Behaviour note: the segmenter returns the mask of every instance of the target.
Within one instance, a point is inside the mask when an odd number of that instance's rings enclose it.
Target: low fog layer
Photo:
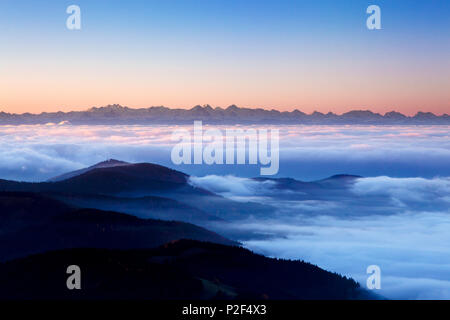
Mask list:
[[[353,174],[362,176],[421,177],[450,176],[450,151],[449,126],[285,126],[280,129],[280,168],[278,176],[309,180],[319,179],[339,173]],[[199,176],[215,174],[251,177],[259,175],[259,165],[202,165],[185,165],[177,166],[171,163],[170,153],[173,143],[170,139],[175,126],[76,126],[66,125],[40,125],[0,126],[0,178],[7,179],[31,181],[40,181],[111,158],[131,162],[153,162],[175,168],[190,174]],[[182,126],[190,131],[193,126]],[[218,127],[224,131],[228,127]]]
[[[303,191],[293,189],[281,191],[276,188],[276,183],[229,176],[207,176],[205,177],[191,177],[191,183],[208,189],[238,201],[256,201],[274,206],[276,210],[275,216],[260,218],[257,214],[245,220],[223,226],[224,230],[239,230],[244,234],[255,233],[265,236],[243,241],[245,245],[253,250],[273,257],[297,259],[303,259],[327,269],[351,276],[365,286],[367,277],[365,273],[368,265],[379,265],[382,271],[382,289],[380,293],[389,298],[412,299],[450,299],[450,189],[450,178],[393,178],[387,177],[357,178],[338,199],[325,189],[322,195],[313,200],[308,200]],[[290,200],[300,198],[304,196],[304,200]],[[290,196],[284,198],[283,193]]]
[[[259,175],[259,166],[241,165],[192,165],[176,166],[171,163],[170,152],[173,145],[171,135],[175,128],[171,126],[75,126],[65,125],[0,126],[0,178],[29,181],[40,181],[111,158],[132,162],[153,162],[177,169],[192,175],[190,182],[236,201],[261,203],[274,208],[273,213],[246,216],[238,222],[215,227],[261,236],[243,239],[248,247],[271,256],[304,259],[327,269],[352,276],[365,285],[366,267],[373,264],[380,265],[382,272],[382,294],[390,298],[450,298],[450,179],[450,126],[286,126],[280,129],[280,169],[278,177],[288,177],[306,181],[318,180],[340,173],[364,176],[333,190],[325,188],[312,194],[308,184],[293,189],[287,186],[279,188],[279,181],[248,179]]]

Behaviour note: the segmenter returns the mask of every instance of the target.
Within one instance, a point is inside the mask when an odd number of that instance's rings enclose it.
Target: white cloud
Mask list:
[[[330,270],[353,276],[364,283],[365,269],[369,264],[380,264],[383,274],[383,294],[392,298],[449,298],[450,260],[450,181],[450,126],[286,126],[280,130],[280,175],[306,180],[319,179],[339,173],[357,174],[374,178],[359,179],[349,193],[340,198],[302,199],[289,199],[287,190],[283,194],[271,183],[242,178],[257,175],[251,166],[192,166],[176,167],[170,161],[170,155],[172,126],[100,126],[42,125],[38,126],[0,126],[0,178],[23,180],[42,180],[110,158],[133,162],[153,162],[173,167],[198,176],[191,179],[192,183],[239,201],[251,201],[270,204],[277,208],[277,219],[243,221],[231,227],[247,233],[252,231],[274,236],[269,240],[250,240],[245,244],[253,249],[275,256],[289,258],[300,258]],[[300,196],[302,192],[294,191],[291,196]],[[418,177],[407,179],[399,177]]]
[[[214,191],[223,191],[223,195],[233,197],[237,194],[249,199],[261,193],[265,195],[264,203],[273,204],[277,209],[277,214],[259,219],[257,217],[222,226],[224,232],[237,229],[243,236],[245,245],[252,249],[267,255],[281,258],[300,259],[314,263],[328,270],[332,270],[353,277],[365,285],[366,276],[365,271],[368,265],[377,264],[383,269],[383,288],[380,293],[388,298],[417,299],[446,299],[450,297],[450,241],[450,206],[448,202],[450,195],[450,179],[445,177],[431,179],[417,178],[399,178],[379,177],[358,179],[348,193],[342,193],[338,199],[333,195],[326,199],[328,193],[325,189],[320,200],[293,200],[279,197],[279,191],[275,188],[263,188],[260,182],[249,179],[216,176],[203,178],[196,181],[202,186],[209,185]],[[246,238],[250,234],[268,235],[268,238],[255,237],[251,239]]]
[[[338,173],[358,174],[364,176],[377,176],[384,175],[400,177],[431,177],[439,175],[450,176],[450,131],[449,126],[284,126],[280,131],[280,175],[306,180],[320,179]],[[72,170],[81,168],[109,158],[118,158],[119,160],[157,162],[161,164],[178,168],[194,175],[215,174],[231,174],[249,177],[259,175],[257,166],[175,166],[170,162],[171,134],[175,127],[166,125],[144,126],[137,125],[125,126],[30,125],[12,126],[0,126],[0,178],[32,180],[42,180]],[[25,166],[27,171],[18,170],[21,166]],[[192,130],[192,126],[185,126],[187,130]],[[12,159],[19,159],[16,165]]]
[[[218,194],[231,198],[238,198],[248,200],[249,197],[254,197],[264,194],[275,186],[275,182],[269,180],[263,181],[259,181],[251,179],[232,176],[227,176],[207,175],[209,176],[199,177],[191,176],[189,181],[192,185],[197,186]]]
[[[417,178],[394,178],[382,176],[376,177],[358,179],[354,185],[352,190],[355,194],[366,197],[381,196],[389,197],[394,205],[402,207],[411,206],[419,204],[434,206],[439,209],[446,206],[450,207],[449,197],[450,193],[450,178],[435,178],[431,179]]]
[[[367,278],[365,271],[368,265],[380,265],[382,272],[382,294],[389,298],[414,299],[449,299],[450,290],[450,235],[448,231],[450,226],[450,214],[423,212],[390,216],[374,216],[348,220],[326,216],[310,218],[303,217],[296,220],[277,220],[241,222],[235,226],[244,232],[258,231],[262,234],[272,234],[270,239],[245,241],[245,245],[255,251],[280,258],[303,259],[327,269],[351,276],[364,285]]]

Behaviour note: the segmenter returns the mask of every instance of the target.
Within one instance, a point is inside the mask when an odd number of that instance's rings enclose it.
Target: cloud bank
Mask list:
[[[419,178],[403,178],[377,177],[356,179],[353,185],[347,187],[348,192],[340,192],[340,199],[325,188],[320,199],[290,200],[296,197],[296,189],[283,191],[292,198],[280,197],[280,191],[274,182],[269,183],[245,178],[208,176],[200,178],[190,178],[199,186],[233,199],[239,197],[240,201],[258,202],[273,205],[277,209],[273,216],[255,217],[223,226],[223,231],[238,230],[243,234],[260,234],[266,237],[245,238],[244,242],[247,247],[263,254],[279,258],[302,259],[316,264],[326,269],[335,271],[353,277],[364,286],[367,278],[366,267],[374,264],[380,266],[382,273],[382,289],[379,293],[389,298],[398,299],[450,299],[450,219],[450,178],[446,177],[429,179]]]
[[[419,177],[431,178],[437,176],[450,176],[450,126],[284,126],[280,131],[280,170],[278,176],[291,177],[304,180],[320,179],[338,173],[354,174],[364,176]],[[155,162],[178,169],[193,175],[232,175],[244,177],[259,176],[259,167],[255,165],[222,165],[202,166],[188,165],[176,166],[171,163],[170,152],[173,143],[170,138],[175,128],[185,128],[190,131],[193,126],[119,126],[80,126],[64,124],[66,125],[38,125],[0,126],[0,178],[33,181],[44,180],[71,170],[79,169],[110,158],[134,162]]]
[[[0,178],[31,181],[40,181],[111,158],[132,162],[154,162],[181,170],[192,175],[191,182],[235,200],[258,202],[275,207],[276,216],[249,219],[227,227],[272,236],[267,239],[247,239],[245,243],[249,248],[272,256],[304,259],[327,269],[350,275],[364,284],[366,267],[371,264],[378,264],[382,270],[382,294],[390,298],[450,298],[450,191],[450,151],[449,126],[285,126],[280,131],[280,176],[309,180],[319,179],[339,173],[355,174],[367,177],[358,180],[341,195],[332,197],[324,194],[309,199],[306,190],[279,190],[273,182],[248,179],[259,174],[258,166],[174,166],[170,160],[172,126],[76,126],[66,125],[0,126]]]

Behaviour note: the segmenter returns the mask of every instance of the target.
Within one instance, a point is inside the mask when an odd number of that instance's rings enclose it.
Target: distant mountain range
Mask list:
[[[0,112],[0,125],[41,124],[108,124],[186,124],[198,120],[206,123],[227,124],[322,124],[326,125],[341,124],[378,124],[382,125],[403,124],[446,125],[450,124],[450,115],[444,114],[439,116],[429,112],[419,112],[413,116],[407,116],[398,112],[392,111],[385,114],[374,113],[368,110],[355,110],[342,114],[314,112],[309,114],[296,110],[290,112],[285,111],[243,108],[232,105],[226,108],[218,107],[214,108],[208,105],[202,106],[196,106],[191,109],[171,109],[163,106],[134,109],[115,104],[102,107],[94,107],[84,111],[59,112],[34,114],[29,113],[15,114]]]

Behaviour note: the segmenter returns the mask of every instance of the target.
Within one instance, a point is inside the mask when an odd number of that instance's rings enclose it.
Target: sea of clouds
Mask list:
[[[349,275],[365,285],[367,265],[378,264],[382,271],[382,287],[381,294],[389,298],[443,298],[450,299],[450,184],[450,126],[286,126],[280,129],[280,169],[278,177],[290,177],[302,180],[315,180],[341,173],[363,176],[352,185],[348,196],[341,199],[307,199],[291,201],[278,199],[274,182],[248,179],[259,175],[259,167],[248,165],[190,165],[176,166],[171,163],[170,152],[174,143],[171,139],[174,126],[76,126],[66,125],[40,125],[0,126],[0,178],[29,181],[42,181],[66,172],[82,168],[110,158],[132,162],[152,162],[168,166],[191,174],[191,182],[236,201],[257,202],[277,207],[277,216],[261,218],[251,218],[228,227],[270,235],[266,238],[246,239],[244,244],[251,249],[271,256],[300,259],[314,263],[326,269]]]
[[[353,174],[362,176],[421,177],[450,176],[450,151],[449,126],[285,126],[280,128],[280,168],[278,176],[290,177],[306,180],[319,179],[339,173]],[[59,125],[42,125],[0,126],[0,178],[31,181],[41,181],[68,171],[79,169],[110,158],[133,162],[153,162],[172,167],[193,175],[199,176],[211,174],[250,177],[259,175],[259,165],[210,165],[184,165],[176,166],[171,162],[170,151],[174,143],[170,138],[176,126],[74,126],[69,124]],[[189,131],[193,126],[183,126]],[[229,127],[217,127],[224,130]]]
[[[340,199],[326,199],[326,189],[324,199],[296,201],[280,199],[278,190],[273,182],[265,182],[231,176],[207,176],[203,177],[191,177],[191,183],[237,201],[256,202],[272,205],[278,209],[273,217],[262,218],[255,215],[248,219],[223,226],[223,231],[238,230],[245,234],[255,232],[266,236],[244,240],[245,246],[259,253],[279,258],[300,259],[316,264],[325,269],[351,276],[365,286],[367,277],[366,268],[370,265],[379,265],[382,271],[382,288],[378,293],[390,299],[450,299],[450,213],[450,178],[397,178],[385,177],[359,178]]]

